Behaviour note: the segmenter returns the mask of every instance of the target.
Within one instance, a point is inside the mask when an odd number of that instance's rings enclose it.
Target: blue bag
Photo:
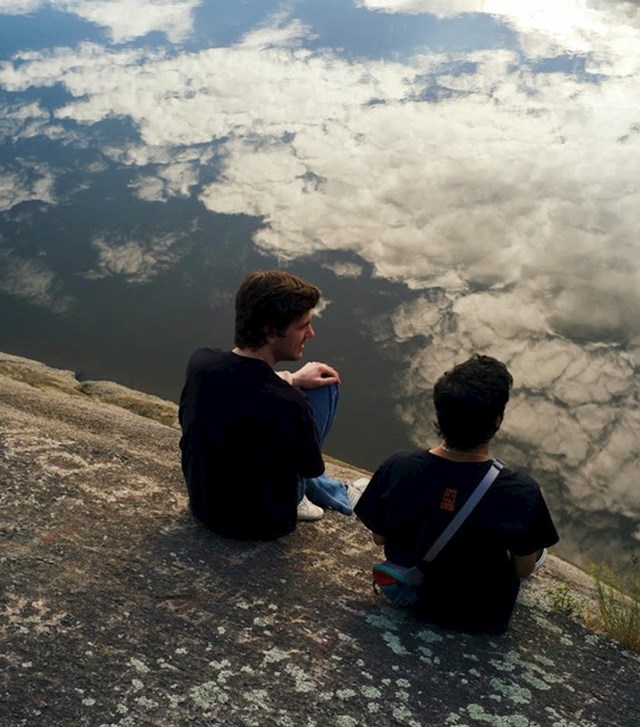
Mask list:
[[[417,587],[423,582],[423,575],[418,567],[405,567],[387,560],[372,566],[373,583],[374,591],[381,593],[394,605],[403,607],[416,605],[418,599],[418,592]]]

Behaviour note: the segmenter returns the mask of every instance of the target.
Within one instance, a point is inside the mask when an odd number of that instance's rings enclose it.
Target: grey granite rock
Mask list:
[[[379,555],[358,521],[333,512],[277,542],[253,543],[220,539],[190,518],[179,466],[178,445],[174,405],[150,397],[115,386],[79,384],[73,375],[14,357],[0,356],[0,573],[0,722],[4,727],[181,725],[488,725],[517,727],[626,726],[640,724],[640,659],[550,607],[552,589],[564,583],[578,599],[590,597],[590,579],[556,558],[525,587],[510,630],[504,637],[471,636],[432,628],[381,602],[371,591],[368,568]],[[330,472],[348,479],[362,473],[329,459]]]

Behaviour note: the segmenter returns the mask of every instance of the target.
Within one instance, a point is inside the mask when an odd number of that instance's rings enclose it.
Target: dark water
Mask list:
[[[231,345],[233,292],[248,270],[283,266],[321,286],[327,302],[307,357],[336,364],[345,380],[339,420],[327,448],[331,454],[371,469],[396,448],[434,443],[430,389],[441,372],[476,351],[498,356],[511,368],[517,385],[495,451],[507,461],[530,468],[542,485],[561,530],[563,554],[580,562],[607,559],[620,563],[640,549],[639,432],[639,286],[640,7],[630,2],[500,2],[420,0],[329,0],[286,3],[198,1],[74,3],[10,0],[0,3],[0,349],[77,371],[80,377],[110,379],[175,400],[191,349],[204,344]]]

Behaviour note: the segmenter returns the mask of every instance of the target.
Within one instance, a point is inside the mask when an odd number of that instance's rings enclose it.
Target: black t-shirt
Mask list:
[[[458,531],[432,563],[421,561],[428,549],[456,514],[489,469],[491,462],[459,464],[421,450],[414,452],[397,453],[384,462],[376,472],[355,509],[356,514],[371,531],[385,537],[385,555],[388,560],[407,566],[419,565],[425,576],[418,609],[431,621],[472,631],[480,630],[501,632],[507,627],[520,584],[507,553],[527,555],[558,542],[558,536],[537,483],[530,476],[505,467]]]
[[[193,514],[221,535],[232,537],[254,539],[276,538],[292,531],[296,525],[297,491],[298,478],[317,476],[324,471],[318,436],[308,402],[303,394],[276,375],[268,364],[262,361],[215,349],[203,348],[193,354],[188,364],[185,384],[181,395],[179,416],[183,434],[180,442],[183,470]]]

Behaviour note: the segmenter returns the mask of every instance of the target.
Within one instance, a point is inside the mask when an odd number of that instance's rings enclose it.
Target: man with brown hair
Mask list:
[[[316,336],[312,326],[313,312],[321,296],[318,288],[283,270],[255,271],[247,276],[236,294],[235,346],[231,352],[212,348],[200,348],[190,358],[180,404],[182,465],[193,515],[223,536],[252,539],[269,539],[283,536],[295,529],[297,519],[316,520],[323,516],[322,508],[311,503],[305,494],[348,515],[352,512],[346,486],[325,476],[321,445],[335,417],[340,379],[338,371],[324,363],[310,362],[294,373],[272,370],[278,362],[300,360],[308,340]]]

